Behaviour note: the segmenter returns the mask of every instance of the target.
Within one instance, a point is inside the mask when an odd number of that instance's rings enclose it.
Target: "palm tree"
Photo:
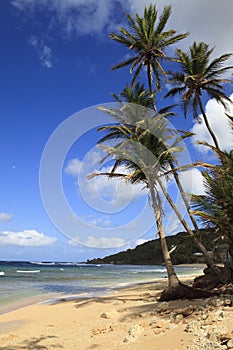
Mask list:
[[[224,151],[220,151],[215,147],[205,143],[205,145],[209,146],[222,161],[222,164],[211,167],[211,170],[206,170],[202,172],[204,179],[206,193],[201,196],[195,195],[193,198],[193,211],[195,215],[197,215],[205,226],[213,227],[221,240],[223,240],[227,245],[228,249],[228,258],[225,263],[225,271],[220,277],[220,281],[226,283],[233,283],[233,210],[232,212],[233,204],[233,149],[229,152]]]
[[[112,94],[112,95],[116,101],[122,103],[123,101],[129,103],[133,103],[149,108],[153,109],[154,103],[153,97],[151,97],[149,89],[145,89],[144,84],[140,84],[140,82],[138,82],[132,87],[128,86],[128,83],[120,93],[120,96],[115,95],[117,94]]]
[[[191,211],[189,201],[181,183],[177,172],[175,167],[179,166],[175,158],[170,157],[168,160],[171,171],[177,185],[179,191],[182,197],[183,202],[186,208],[191,221],[195,230],[195,235],[192,230],[188,224],[183,218],[181,214],[170,197],[168,193],[165,194],[166,198],[170,204],[180,221],[187,233],[193,237],[194,242],[199,249],[203,254],[205,258],[207,266],[212,268],[212,271],[218,274],[220,269],[214,264],[213,260],[207,250],[203,244],[198,238],[200,235],[200,231],[194,216]],[[135,103],[135,104],[150,108],[154,108],[153,107],[152,99],[147,88],[145,91],[143,83],[141,86],[139,82],[132,88],[126,86],[120,94],[120,97],[114,94],[113,95],[118,102]],[[121,133],[122,129],[108,126],[100,130],[108,130],[109,133],[100,141],[102,142],[116,137],[120,138],[125,138],[125,134]],[[164,117],[162,118],[167,118],[175,114],[170,110],[175,106],[171,105],[172,106],[165,107],[158,112]],[[137,121],[134,119],[132,120],[128,120],[128,128],[131,128],[131,132],[135,132],[135,128],[134,123]],[[183,138],[191,136],[191,134],[185,132]],[[164,146],[166,143],[165,137],[163,137]],[[126,122],[124,118],[121,122],[122,123]],[[151,144],[149,149],[152,149]],[[153,135],[150,136],[153,138]]]
[[[222,77],[227,71],[233,68],[233,66],[223,66],[226,61],[231,57],[231,54],[224,54],[217,58],[210,60],[213,49],[209,49],[209,46],[203,42],[198,43],[194,42],[190,48],[188,53],[185,53],[181,50],[177,50],[177,60],[179,63],[181,68],[181,72],[175,73],[171,73],[171,80],[175,86],[164,97],[179,95],[181,94],[185,118],[190,110],[197,121],[199,117],[199,113],[203,115],[204,122],[216,148],[219,149],[219,144],[216,136],[210,125],[204,109],[202,99],[203,93],[206,93],[210,98],[214,98],[219,103],[227,110],[228,104],[232,102],[228,96],[223,92],[224,84],[230,82],[230,80]]]
[[[161,188],[166,198],[173,207],[175,206],[166,190],[161,178],[162,174],[169,168],[169,159],[172,159],[173,153],[180,150],[174,143],[169,149],[163,144],[164,133],[169,133],[167,120],[163,117],[157,115],[151,118],[151,111],[140,106],[130,104],[122,107],[121,111],[110,109],[103,109],[108,113],[114,116],[119,122],[115,125],[104,126],[98,130],[103,131],[108,131],[108,134],[103,137],[99,142],[101,144],[107,140],[113,140],[117,141],[116,145],[111,147],[103,145],[101,147],[107,152],[107,156],[103,158],[104,162],[110,155],[114,160],[114,164],[110,172],[91,174],[89,177],[104,175],[110,178],[116,177],[121,178],[133,184],[141,182],[145,184],[148,189],[154,213],[165,264],[168,276],[168,289],[163,292],[162,300],[166,300],[178,298],[199,297],[204,295],[198,291],[193,290],[188,287],[181,284],[175,272],[167,245],[163,226],[162,207],[162,203],[159,191]],[[124,165],[127,173],[118,173],[116,172],[120,165]],[[134,120],[134,127],[129,127],[132,120]],[[144,112],[144,118],[142,121],[142,112]],[[138,109],[140,112],[137,119],[137,113]],[[179,211],[175,208],[177,216]],[[180,214],[179,218],[184,222]],[[124,123],[121,122],[125,119]]]
[[[158,13],[155,5],[150,5],[149,8],[145,7],[143,17],[140,17],[138,13],[135,14],[135,20],[131,15],[127,14],[129,30],[122,27],[118,29],[120,33],[110,33],[110,38],[124,45],[135,53],[134,56],[129,58],[124,61],[113,66],[112,70],[118,69],[123,67],[130,66],[130,72],[133,76],[131,83],[131,87],[133,86],[141,71],[146,67],[148,84],[151,97],[153,94],[153,76],[155,79],[156,90],[160,90],[161,86],[161,75],[166,76],[166,73],[162,63],[167,60],[172,59],[166,55],[166,49],[171,45],[176,43],[189,35],[189,33],[181,34],[176,34],[176,30],[164,30],[171,13],[171,6],[166,6],[158,20]]]

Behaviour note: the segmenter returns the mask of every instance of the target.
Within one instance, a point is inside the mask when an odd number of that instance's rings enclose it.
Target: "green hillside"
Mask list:
[[[129,264],[152,265],[159,265],[163,264],[163,260],[161,248],[159,239],[154,239],[136,247],[136,248],[125,251],[102,258],[97,258],[87,261],[87,263],[102,264]],[[185,232],[181,232],[175,235],[167,237],[167,241],[169,249],[170,250],[177,245],[177,247],[171,255],[172,257],[173,264],[196,263],[203,263],[204,261],[203,256],[195,245],[192,238]],[[214,262],[221,262],[220,254],[221,250],[220,248],[216,249],[214,246],[214,233],[209,230],[201,230],[201,235],[199,238],[204,244],[208,251],[214,252]]]

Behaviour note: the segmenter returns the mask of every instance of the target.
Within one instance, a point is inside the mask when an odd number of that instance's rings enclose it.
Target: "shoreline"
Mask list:
[[[204,333],[215,334],[217,329],[229,337],[233,335],[233,312],[227,300],[222,304],[215,304],[207,300],[181,300],[170,302],[158,303],[158,297],[167,284],[165,279],[150,282],[146,282],[114,290],[109,295],[72,300],[64,300],[54,304],[40,303],[27,306],[0,316],[0,349],[6,350],[33,349],[39,348],[48,350],[52,349],[75,350],[79,349],[88,350],[109,350],[109,343],[112,350],[122,349],[127,350],[153,350],[158,349],[175,350],[196,350],[203,349],[199,346],[210,339]],[[191,283],[194,276],[180,278],[182,282]]]
[[[33,296],[29,296],[18,300],[11,301],[5,306],[0,306],[0,316],[13,311],[29,306],[42,303],[49,304],[57,304],[64,301],[84,300],[86,299],[103,297],[118,291],[133,287],[138,285],[163,283],[166,284],[167,276],[165,277],[153,279],[137,281],[133,281],[122,283],[117,284],[113,286],[109,286],[105,288],[105,290],[94,292],[84,292],[75,294],[63,293],[45,293],[37,294]],[[207,266],[204,264],[182,264],[173,266],[180,267],[198,269],[203,269]],[[201,274],[197,273],[184,275],[179,275],[179,279],[193,279]]]

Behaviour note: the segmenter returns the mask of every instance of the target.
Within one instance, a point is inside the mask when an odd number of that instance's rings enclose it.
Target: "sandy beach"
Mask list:
[[[218,298],[214,297],[206,300],[188,300],[158,303],[159,292],[166,286],[166,280],[150,283],[145,283],[114,291],[113,294],[98,298],[69,301],[65,300],[55,304],[35,304],[0,315],[0,350],[7,350],[33,349],[42,350],[58,349],[71,350],[107,350],[111,349],[140,350],[164,349],[169,350],[187,349],[191,350],[202,349],[215,349],[228,349],[233,348],[233,296],[226,296]],[[186,278],[182,278],[182,281],[191,282]]]

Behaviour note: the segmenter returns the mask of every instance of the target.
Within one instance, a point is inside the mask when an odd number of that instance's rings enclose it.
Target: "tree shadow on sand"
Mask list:
[[[41,344],[41,342],[47,339],[56,338],[55,336],[42,336],[38,338],[34,337],[28,340],[26,340],[19,344],[11,346],[6,346],[0,347],[0,350],[49,350],[53,348],[56,349],[61,349],[64,347],[58,344],[53,344],[55,345],[50,344],[49,347]]]

